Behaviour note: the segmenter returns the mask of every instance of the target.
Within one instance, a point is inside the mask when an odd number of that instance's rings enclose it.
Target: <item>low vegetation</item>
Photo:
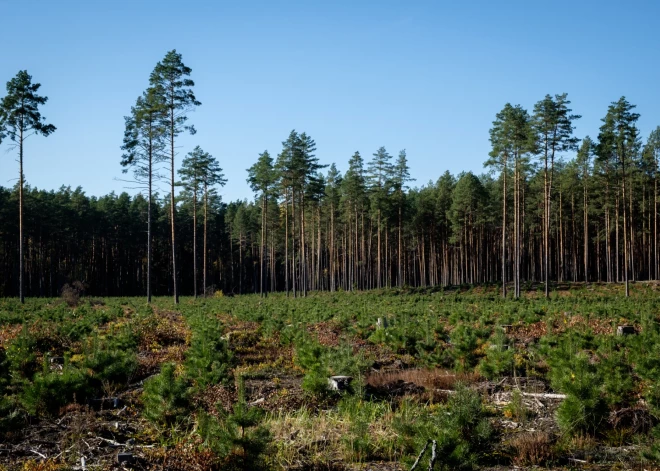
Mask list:
[[[409,470],[425,445],[433,441],[436,454],[434,469],[489,469],[538,466],[576,468],[595,465],[651,468],[660,456],[660,303],[654,283],[633,283],[630,298],[622,297],[622,285],[557,285],[548,300],[533,286],[519,299],[501,299],[498,287],[466,287],[462,289],[395,289],[362,293],[310,293],[302,299],[276,294],[264,298],[256,295],[183,298],[178,306],[169,299],[157,298],[151,306],[136,298],[89,299],[81,291],[64,290],[61,299],[0,300],[0,469],[79,469],[83,458],[88,469],[115,469],[120,458],[132,469],[264,469],[351,469]],[[330,376],[350,376],[350,380],[337,389],[328,382]],[[418,467],[427,469],[431,446]],[[618,326],[632,326],[619,336]]]

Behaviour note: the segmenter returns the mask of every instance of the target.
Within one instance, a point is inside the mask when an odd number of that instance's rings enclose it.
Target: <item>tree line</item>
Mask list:
[[[606,108],[598,136],[579,138],[573,134],[579,115],[572,112],[567,94],[546,95],[528,111],[523,106],[507,104],[496,115],[490,133],[491,151],[485,162],[486,174],[444,172],[437,180],[413,188],[405,149],[393,156],[382,146],[365,159],[358,151],[349,158],[346,173],[318,161],[315,140],[305,132],[291,131],[275,156],[264,150],[247,171],[247,179],[256,199],[222,202],[216,190],[227,182],[217,159],[198,146],[183,157],[177,172],[177,136],[196,131],[188,122],[188,113],[201,104],[195,96],[191,72],[177,51],[170,51],[155,67],[144,90],[126,116],[120,163],[129,186],[139,193],[88,197],[81,188],[42,192],[25,184],[23,172],[24,140],[33,134],[49,135],[57,130],[41,116],[39,109],[48,99],[37,94],[40,86],[23,70],[7,84],[7,93],[0,103],[0,141],[19,154],[19,179],[14,189],[0,188],[0,296],[55,296],[65,283],[80,279],[95,295],[174,295],[202,295],[219,290],[230,293],[286,291],[295,297],[314,290],[362,290],[388,287],[499,283],[504,297],[510,284],[515,297],[520,296],[522,283],[543,282],[547,296],[552,282],[624,282],[628,293],[628,281],[658,279],[660,265],[657,241],[660,126],[644,139],[640,134],[635,106],[622,97]]]

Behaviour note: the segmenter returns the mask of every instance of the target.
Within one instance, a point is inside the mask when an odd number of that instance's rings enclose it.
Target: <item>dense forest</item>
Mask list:
[[[315,140],[305,132],[291,131],[275,154],[259,153],[245,175],[256,199],[222,202],[216,190],[226,182],[218,159],[198,147],[179,157],[175,139],[183,133],[196,133],[187,120],[190,111],[201,104],[193,94],[192,70],[184,65],[181,55],[171,50],[153,70],[146,89],[125,117],[126,134],[118,137],[118,176],[123,168],[127,186],[140,188],[138,195],[87,196],[82,188],[45,191],[30,187],[23,178],[23,158],[31,158],[25,140],[33,134],[49,135],[57,130],[39,114],[48,98],[38,95],[39,85],[23,70],[7,84],[7,93],[0,103],[0,144],[18,156],[20,177],[14,188],[0,188],[0,296],[56,296],[65,284],[81,280],[89,294],[111,296],[202,294],[219,290],[227,293],[286,291],[297,297],[311,290],[361,290],[384,287],[500,283],[505,279],[517,297],[523,283],[567,281],[625,282],[658,278],[660,263],[657,243],[660,128],[643,137],[636,126],[639,116],[624,96],[603,109],[602,127],[595,138],[574,136],[574,115],[567,94],[545,95],[529,109],[507,104],[496,114],[490,133],[492,152],[484,157],[486,173],[443,174],[433,181],[413,187],[405,150],[391,154],[384,148],[348,156],[348,170],[342,174],[335,165],[318,162]]]

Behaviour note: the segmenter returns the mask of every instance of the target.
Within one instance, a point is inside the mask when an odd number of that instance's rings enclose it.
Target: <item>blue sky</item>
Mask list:
[[[290,130],[305,131],[316,139],[320,161],[346,169],[348,159],[356,149],[367,159],[382,145],[393,155],[405,147],[417,186],[445,172],[482,171],[489,150],[488,131],[496,113],[508,102],[530,108],[546,94],[568,92],[574,112],[584,116],[577,124],[577,136],[595,135],[609,103],[625,95],[641,115],[639,126],[644,137],[660,123],[659,2],[647,1],[474,1],[470,2],[422,1],[186,1],[34,1],[0,0],[3,25],[0,31],[0,96],[5,95],[4,83],[25,68],[50,99],[42,113],[59,129],[50,138],[33,137],[26,144],[25,173],[29,184],[45,189],[80,185],[91,196],[124,190],[120,164],[123,117],[148,83],[148,74],[169,49],[177,49],[193,72],[196,96],[203,104],[189,117],[198,134],[179,139],[182,155],[198,144],[219,159],[229,181],[222,193],[225,199],[251,198],[245,171],[265,148],[275,157]],[[18,171],[14,156],[3,143],[0,147],[0,186],[13,185]]]

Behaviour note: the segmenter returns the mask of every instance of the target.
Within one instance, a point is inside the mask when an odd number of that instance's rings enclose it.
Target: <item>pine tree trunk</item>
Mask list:
[[[624,270],[625,292],[625,296],[629,297],[628,263],[628,241],[627,226],[626,201],[626,179],[625,164],[622,160],[622,184],[623,216],[623,225],[624,247]]]
[[[23,164],[23,142],[24,144],[23,117],[21,120],[19,142],[19,293],[20,303],[24,304],[25,300],[24,293],[24,223],[23,219],[24,207],[24,187]]]
[[[502,266],[502,297],[505,298],[507,293],[506,286],[507,281],[506,270],[506,224],[507,220],[506,209],[507,205],[506,190],[506,165],[504,165],[502,174],[503,180],[503,198],[502,235],[502,252],[501,256],[502,260],[501,262]],[[447,258],[446,249],[445,251],[445,261]]]
[[[296,236],[296,224],[295,201],[295,191],[292,187],[292,196],[291,200],[292,210],[292,259],[291,263],[292,281],[292,292],[294,299],[297,295],[296,286],[297,271],[296,266],[296,246],[295,242]]]
[[[583,191],[583,212],[584,210],[583,218],[584,252],[584,278],[585,284],[588,283],[589,274],[588,273],[588,201],[587,196],[586,175],[585,171],[585,181]]]
[[[207,245],[208,223],[208,187],[205,182],[204,189],[204,223],[203,246],[203,296],[206,297],[207,295],[207,290],[208,286],[207,281],[207,264],[208,250]]]
[[[198,293],[197,276],[197,211],[197,193],[196,188],[193,192],[193,284],[194,298],[197,298]]]
[[[147,215],[148,219],[147,230],[147,281],[146,279],[147,302],[150,304],[152,300],[151,283],[151,268],[152,260],[151,262],[152,252],[151,244],[152,224],[152,194],[153,172],[153,149],[152,149],[151,140],[149,145],[148,182],[148,208]]]
[[[175,137],[175,120],[173,98],[173,92],[171,92],[170,115],[170,130],[171,172],[170,178],[171,178],[170,187],[171,191],[170,204],[171,233],[172,263],[173,291],[173,295],[175,304],[179,304],[179,296],[177,282],[176,253],[176,244],[175,221],[176,212],[175,201],[175,149],[174,145]]]
[[[399,215],[398,232],[398,249],[397,254],[398,258],[397,263],[397,284],[399,287],[403,287],[402,270],[402,203],[400,200],[399,207],[399,212],[398,217]]]
[[[550,201],[549,195],[548,166],[547,145],[546,150],[544,174],[544,232],[543,236],[544,258],[544,273],[545,297],[549,299],[549,237],[550,215],[550,209],[549,205]]]
[[[378,217],[377,238],[377,288],[381,289],[381,211],[379,208],[378,213]]]
[[[261,231],[260,264],[260,294],[263,298],[264,294],[264,271],[265,267],[264,263],[265,239],[265,191],[262,195],[262,200],[261,211],[262,209],[261,218]]]
[[[285,209],[285,284],[286,296],[289,297],[289,243],[288,212],[288,191],[289,190],[285,189],[285,199],[284,203]]]

